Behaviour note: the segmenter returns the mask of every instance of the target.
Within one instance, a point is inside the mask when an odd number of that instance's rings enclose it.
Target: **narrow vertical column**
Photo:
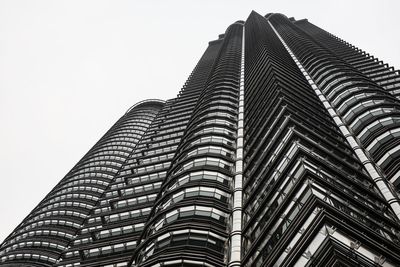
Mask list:
[[[244,131],[243,133],[244,121],[244,71],[245,49],[245,28],[243,25],[240,72],[239,95],[238,122],[236,148],[236,155],[235,170],[233,194],[232,224],[232,229],[230,235],[230,244],[231,242],[230,251],[229,266],[241,266],[241,249],[242,237],[241,239],[242,231],[242,192],[243,170],[243,139]]]
[[[396,216],[400,221],[400,204],[398,199],[395,194],[387,183],[385,178],[380,174],[379,170],[373,161],[369,157],[362,147],[357,141],[346,125],[338,115],[332,106],[312,79],[294,54],[273,26],[270,21],[267,21],[288,52],[291,56],[302,73],[307,80],[311,87],[319,98],[326,109],[331,116],[334,121],[347,141],[350,145],[358,158],[363,164],[366,170],[385,199],[390,205]]]
[[[199,94],[193,97],[193,92],[183,91],[189,94],[190,99],[196,100],[196,106],[189,110],[186,106],[179,105],[190,117],[172,160],[162,184],[160,191],[141,235],[141,242],[138,246],[132,258],[137,266],[145,267],[170,265],[183,266],[203,266],[226,267],[228,260],[226,256],[230,250],[226,245],[230,239],[232,185],[234,180],[236,159],[235,155],[236,147],[233,145],[236,141],[238,105],[240,88],[241,40],[243,23],[239,21],[229,26],[224,36],[210,43],[210,59],[205,62],[209,72],[203,76],[205,83],[200,84],[196,81],[196,90]],[[176,124],[177,117],[173,117],[170,123]]]

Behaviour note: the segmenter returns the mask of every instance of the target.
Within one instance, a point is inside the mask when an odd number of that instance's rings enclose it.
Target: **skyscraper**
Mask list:
[[[5,240],[0,247],[0,266],[144,266],[400,266],[400,73],[372,56],[309,22],[271,13],[264,16],[252,12],[246,21],[237,21],[209,45],[177,97],[168,101],[146,100],[135,105],[114,125]]]

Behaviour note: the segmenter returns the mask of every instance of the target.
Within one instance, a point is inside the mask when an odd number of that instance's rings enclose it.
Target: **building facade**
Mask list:
[[[211,42],[176,98],[167,101],[147,100],[134,105],[121,118],[16,228],[0,245],[0,266],[57,266],[62,267],[187,266],[400,266],[400,73],[367,53],[307,21],[272,13],[264,16],[252,12],[246,20],[233,23],[218,39]]]

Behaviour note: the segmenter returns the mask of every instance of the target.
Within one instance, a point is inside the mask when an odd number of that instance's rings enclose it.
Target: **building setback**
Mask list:
[[[211,42],[176,98],[167,101],[147,100],[134,105],[121,118],[15,229],[0,246],[0,266],[116,267],[185,266],[191,267],[287,266],[400,266],[400,73],[367,53],[307,21],[272,13],[262,16],[253,11],[246,21],[235,21],[218,39]]]

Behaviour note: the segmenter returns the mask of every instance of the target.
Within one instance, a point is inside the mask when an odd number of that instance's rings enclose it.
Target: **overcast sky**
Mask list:
[[[224,32],[228,25],[240,19],[245,20],[252,9],[263,15],[272,12],[279,12],[298,19],[307,18],[313,23],[378,57],[398,69],[400,65],[399,1],[337,1],[292,1],[274,0],[252,1],[220,1],[214,0],[186,1],[104,1],[100,0],[84,1],[37,1],[1,0],[0,5],[0,238],[0,243],[127,109],[136,102],[149,98],[169,99],[175,97],[209,42]]]

